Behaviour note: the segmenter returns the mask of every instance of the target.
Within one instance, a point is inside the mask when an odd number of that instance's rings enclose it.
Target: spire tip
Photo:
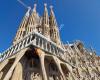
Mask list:
[[[45,8],[47,5],[47,3],[44,3]]]
[[[53,6],[51,4],[50,9],[53,9]]]
[[[31,7],[30,6],[26,8],[28,8],[28,11],[26,12],[26,16],[29,16],[30,14]]]
[[[28,8],[29,12],[31,9],[30,5]]]
[[[35,3],[34,5],[33,12],[37,12],[36,11],[37,4]]]
[[[35,7],[38,5],[35,3],[34,6]]]

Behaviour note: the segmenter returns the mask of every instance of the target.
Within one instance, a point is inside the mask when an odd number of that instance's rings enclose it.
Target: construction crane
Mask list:
[[[19,3],[27,9],[28,9],[32,8],[26,4],[21,0],[17,0]],[[38,2],[38,0],[34,0],[34,3],[37,4]]]
[[[29,6],[28,6],[23,2],[21,0],[17,0],[18,2],[26,8],[29,9]]]

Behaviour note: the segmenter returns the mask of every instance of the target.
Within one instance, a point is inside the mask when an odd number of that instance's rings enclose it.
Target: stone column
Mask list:
[[[16,67],[15,69],[11,80],[23,80],[23,75],[22,68],[23,70],[22,65],[20,62],[19,62]]]
[[[41,67],[42,74],[43,80],[48,80],[46,70],[44,62],[45,54],[42,50],[38,49],[37,50],[37,54],[39,55]]]
[[[75,75],[74,77],[72,66],[66,63],[65,63],[69,71],[69,77],[70,79],[68,80],[75,80]]]
[[[6,66],[9,60],[8,59],[4,60],[4,61],[0,63],[0,71]]]
[[[75,80],[75,77],[73,73],[71,71],[69,75],[70,80]]]
[[[18,63],[21,58],[22,58],[25,53],[27,49],[26,47],[25,49],[21,50],[16,56],[16,58],[13,64],[5,76],[6,77],[2,80],[9,80],[11,76],[14,69]]]
[[[63,80],[67,80],[66,79],[63,72],[61,68],[60,63],[59,63],[57,58],[53,56],[55,62],[63,78]]]
[[[4,72],[0,72],[0,80],[1,80],[3,73]]]

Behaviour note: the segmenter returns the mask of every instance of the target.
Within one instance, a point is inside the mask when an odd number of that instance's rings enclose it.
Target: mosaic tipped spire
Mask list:
[[[25,15],[19,27],[19,30],[18,30],[14,39],[13,44],[14,44],[24,37],[26,33],[26,28],[30,14],[31,8],[32,7],[28,7],[28,10]]]
[[[49,24],[49,19],[48,12],[47,5],[48,4],[44,3],[44,7],[43,20],[43,24]]]
[[[51,4],[50,9],[50,25],[54,26],[58,25],[57,24],[55,16],[53,9],[53,6]]]
[[[30,15],[31,7],[28,7],[28,11],[26,12],[26,16],[29,16]]]
[[[33,12],[37,12],[36,11],[37,4],[34,4]]]

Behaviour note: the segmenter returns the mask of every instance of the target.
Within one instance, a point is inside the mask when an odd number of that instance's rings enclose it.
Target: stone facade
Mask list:
[[[13,42],[13,45],[20,41],[22,39],[27,35],[34,31],[41,34],[47,38],[49,40],[53,42],[58,46],[64,49],[64,54],[59,54],[62,58],[44,51],[38,48],[34,47],[30,47],[30,46],[26,48],[26,47],[17,52],[18,53],[14,55],[7,58],[1,62],[0,63],[0,80],[100,80],[100,57],[96,55],[95,51],[86,49],[81,41],[76,41],[72,43],[64,44],[61,42],[59,34],[59,30],[57,24],[55,15],[52,6],[50,6],[50,16],[48,15],[47,4],[44,4],[44,12],[42,17],[40,17],[36,10],[36,5],[35,3],[33,10],[29,7],[29,8],[24,17],[20,25]],[[56,54],[58,54],[57,52]]]

